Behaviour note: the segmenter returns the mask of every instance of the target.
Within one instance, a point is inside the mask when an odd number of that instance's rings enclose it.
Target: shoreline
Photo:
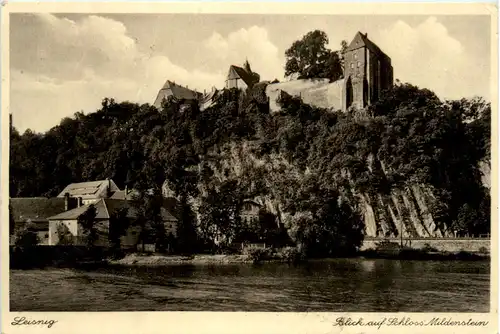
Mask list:
[[[252,264],[257,263],[248,255],[213,255],[209,254],[203,255],[199,254],[191,256],[171,255],[141,255],[135,254],[130,254],[119,260],[107,260],[107,264],[119,266],[152,266],[175,265],[214,265],[237,264]],[[297,263],[304,263],[317,261],[347,258],[368,259],[416,260],[425,261],[487,261],[491,260],[491,256],[484,254],[479,254],[460,252],[462,253],[444,253],[440,252],[434,253],[425,253],[415,252],[396,254],[388,254],[368,252],[361,252],[351,257],[325,258],[311,258],[302,260]],[[272,258],[256,262],[259,263],[294,263]]]

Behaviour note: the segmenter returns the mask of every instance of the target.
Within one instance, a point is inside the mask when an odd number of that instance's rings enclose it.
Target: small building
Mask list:
[[[98,201],[103,198],[109,198],[114,193],[120,190],[113,180],[109,179],[104,180],[86,182],[74,183],[70,184],[63,189],[57,197],[62,198],[68,196],[71,198],[80,198],[81,204],[85,205],[88,204],[94,203]]]
[[[68,240],[74,245],[84,245],[85,241],[83,238],[84,230],[78,223],[78,218],[90,208],[90,203],[77,208],[49,217],[49,245],[56,245],[64,243]],[[127,218],[133,221],[137,217],[135,208],[131,205],[133,201],[127,200],[103,198],[93,204],[97,213],[95,219],[95,226],[98,232],[98,237],[94,245],[105,247],[109,246],[109,230],[110,219],[114,213],[121,209],[127,209]],[[121,237],[121,244],[122,248],[135,248],[139,240],[140,228],[132,225],[128,227],[125,235]],[[177,220],[166,208],[162,207],[161,212],[162,217],[167,235],[171,234],[176,237],[177,231]]]
[[[181,102],[183,101],[187,102],[192,101],[198,101],[203,98],[203,94],[194,90],[192,90],[186,87],[179,85],[174,82],[167,80],[163,86],[158,93],[154,103],[153,104],[156,108],[160,109],[164,100],[168,100],[170,98]]]
[[[246,88],[251,87],[260,81],[260,76],[256,73],[251,71],[250,64],[246,60],[244,67],[240,67],[235,65],[230,66],[226,80],[225,89],[231,89],[233,88],[245,90]]]
[[[261,206],[261,205],[256,202],[252,200],[245,200],[244,199],[242,208],[240,214],[241,220],[243,223],[250,224],[258,224],[259,222],[259,213]]]
[[[49,245],[49,222],[48,218],[52,216],[76,207],[78,202],[74,199],[67,197],[61,198],[57,197],[53,198],[37,197],[33,197],[31,198],[11,198],[10,200],[11,214],[14,220],[14,231],[10,231],[10,244],[14,244],[14,234],[21,229],[26,228],[36,233],[40,245]]]

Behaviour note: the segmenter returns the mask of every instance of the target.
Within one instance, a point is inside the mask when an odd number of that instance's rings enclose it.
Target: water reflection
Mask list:
[[[489,262],[432,262],[352,259],[335,260],[315,261],[299,266],[280,264],[246,265],[242,264],[218,265],[182,265],[159,267],[108,268],[91,271],[56,270],[11,271],[11,303],[13,311],[123,311],[128,310],[157,311],[295,311],[352,312],[487,312],[489,308]]]

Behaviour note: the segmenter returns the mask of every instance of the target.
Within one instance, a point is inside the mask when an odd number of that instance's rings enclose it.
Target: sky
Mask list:
[[[173,14],[84,14],[16,13],[10,15],[10,109],[15,127],[22,132],[29,128],[38,132],[43,132],[58,124],[63,117],[70,117],[79,110],[88,113],[98,109],[103,98],[142,103],[153,103],[158,91],[167,79],[200,91],[213,87],[222,88],[230,64],[242,65],[247,58],[254,71],[259,73],[262,80],[284,79],[285,49],[308,32],[317,29],[323,30],[329,36],[329,47],[333,50],[339,49],[342,40],[351,41],[358,30],[367,34],[392,60],[395,79],[433,90],[442,99],[482,96],[486,101],[490,99],[491,43],[489,16],[427,16],[303,15]]]

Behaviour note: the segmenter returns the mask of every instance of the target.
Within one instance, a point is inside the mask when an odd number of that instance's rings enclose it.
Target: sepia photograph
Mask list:
[[[492,237],[492,188],[492,111],[497,91],[493,84],[496,58],[492,15],[370,14],[189,13],[25,12],[8,13],[8,111],[9,131],[5,123],[2,134],[9,144],[2,160],[9,173],[1,208],[8,211],[8,295],[10,312],[129,312],[140,311],[253,312],[492,313],[492,255],[497,242]],[[448,317],[430,318],[431,325],[454,325]],[[30,317],[9,319],[12,325],[30,324]]]

